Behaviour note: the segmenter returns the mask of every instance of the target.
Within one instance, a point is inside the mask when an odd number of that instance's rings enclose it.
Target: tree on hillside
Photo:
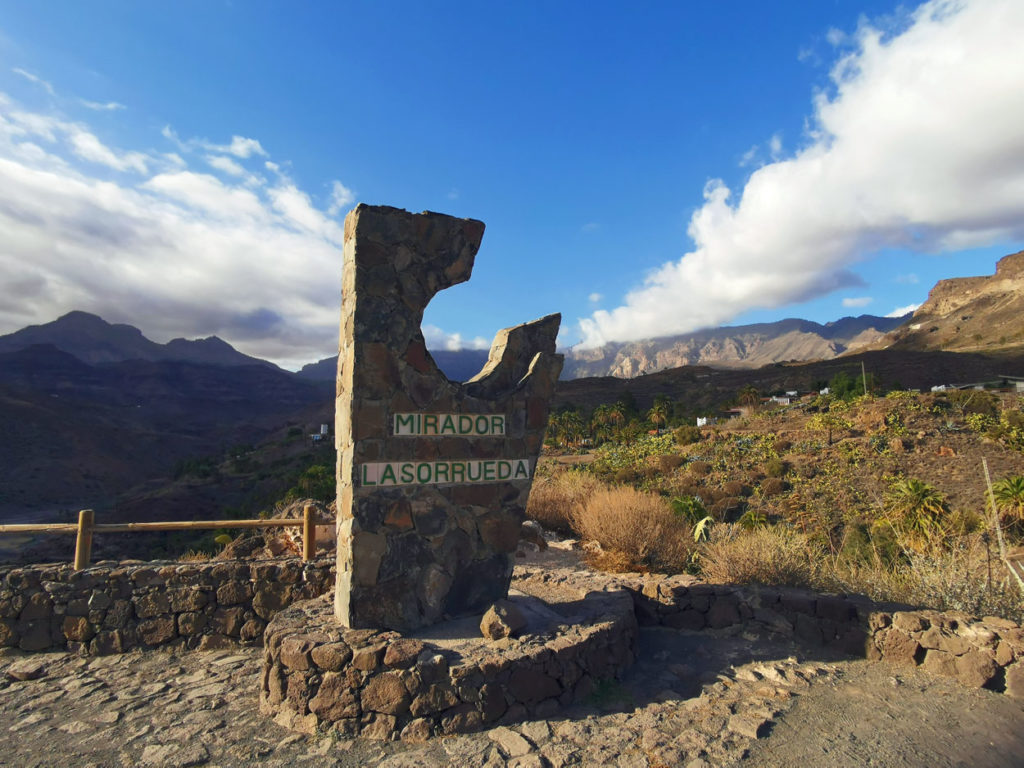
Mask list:
[[[666,424],[669,416],[669,408],[665,400],[655,401],[653,407],[647,412],[647,418],[656,428],[660,428]]]
[[[1024,521],[1024,476],[1006,477],[993,485],[993,493],[998,509],[1003,513],[1003,517],[1011,518],[1015,522]]]
[[[935,537],[943,532],[943,519],[948,511],[948,506],[944,495],[928,483],[912,478],[895,481],[890,487],[886,499],[886,507],[890,522],[896,530],[904,535],[911,548],[921,549]]]
[[[759,404],[761,399],[761,394],[753,385],[748,383],[740,389],[737,396],[737,400],[740,405],[749,406],[755,406]]]

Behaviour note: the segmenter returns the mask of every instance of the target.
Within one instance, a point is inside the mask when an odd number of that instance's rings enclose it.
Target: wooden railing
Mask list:
[[[80,510],[78,524],[12,524],[0,525],[0,534],[30,533],[57,534],[77,534],[74,562],[75,571],[88,567],[91,556],[93,533],[114,533],[211,529],[224,528],[246,529],[303,526],[303,560],[307,562],[314,558],[316,541],[315,525],[328,523],[316,519],[314,506],[308,505],[303,508],[303,518],[286,518],[231,520],[164,522],[96,524],[94,511],[90,509]]]

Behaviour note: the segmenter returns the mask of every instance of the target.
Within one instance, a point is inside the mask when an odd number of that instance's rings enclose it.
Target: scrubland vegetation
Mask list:
[[[605,569],[696,573],[713,582],[803,586],[946,610],[1024,619],[1023,592],[1001,558],[1024,550],[1024,399],[1014,394],[978,390],[920,394],[898,391],[857,396],[857,387],[833,387],[833,395],[810,398],[789,406],[753,405],[758,393],[739,392],[753,407],[749,416],[698,429],[672,415],[681,409],[664,400],[658,409],[641,415],[622,403],[597,408],[593,414],[570,411],[552,415],[548,454],[538,471],[527,513],[547,527],[597,543],[586,546],[595,565]],[[993,493],[987,491],[982,459],[990,465]],[[563,464],[565,453],[587,453]]]

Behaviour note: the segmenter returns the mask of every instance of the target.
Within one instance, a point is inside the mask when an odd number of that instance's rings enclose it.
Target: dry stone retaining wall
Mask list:
[[[822,647],[850,656],[921,667],[928,672],[954,678],[968,687],[982,687],[1024,699],[1024,629],[1014,622],[999,617],[976,618],[963,613],[913,610],[901,605],[876,603],[859,596],[820,595],[796,589],[702,584],[689,576],[625,578],[633,595],[640,623],[694,630],[739,628],[766,631],[796,638],[809,648]]]
[[[328,593],[334,585],[334,559],[329,557],[306,564],[297,559],[195,563],[101,563],[77,573],[67,565],[47,565],[0,569],[0,646],[32,651],[62,649],[97,655],[176,643],[188,648],[207,649],[235,642],[260,644],[266,622],[290,604]],[[621,585],[629,589],[638,623],[688,629],[764,631],[797,638],[810,648],[821,647],[852,656],[915,665],[974,687],[984,687],[1024,699],[1024,629],[1013,622],[995,617],[978,618],[959,613],[909,610],[906,606],[878,604],[861,597],[821,595],[794,589],[703,584],[690,576],[665,577],[618,575],[604,577],[606,590]],[[598,587],[603,579],[590,572],[580,577]],[[537,566],[521,567],[524,577],[544,569]]]
[[[66,649],[92,655],[120,653],[135,647],[151,647],[174,643],[197,649],[211,649],[238,642],[259,644],[268,620],[292,602],[320,596],[334,587],[334,556],[306,563],[297,558],[262,561],[214,561],[202,563],[102,563],[77,572],[68,564],[0,569],[0,647],[15,647],[28,651]]]
[[[454,648],[442,642],[406,636],[392,630],[347,630],[339,625],[326,598],[296,604],[278,614],[266,630],[260,710],[288,728],[310,733],[318,729],[334,729],[348,737],[357,735],[381,739],[400,738],[417,741],[435,736],[474,731],[493,723],[510,723],[554,716],[561,708],[590,694],[599,681],[616,678],[633,663],[637,627],[632,600],[624,589],[589,594],[575,607],[585,613],[577,621],[520,642],[490,644],[477,637]]]

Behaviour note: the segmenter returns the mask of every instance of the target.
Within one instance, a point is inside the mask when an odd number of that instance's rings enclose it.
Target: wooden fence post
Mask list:
[[[80,570],[88,566],[90,559],[94,520],[94,511],[91,509],[80,510],[79,517],[74,564],[74,570]]]
[[[312,505],[305,505],[303,512],[303,559],[306,563],[314,558],[316,546],[315,509]]]

